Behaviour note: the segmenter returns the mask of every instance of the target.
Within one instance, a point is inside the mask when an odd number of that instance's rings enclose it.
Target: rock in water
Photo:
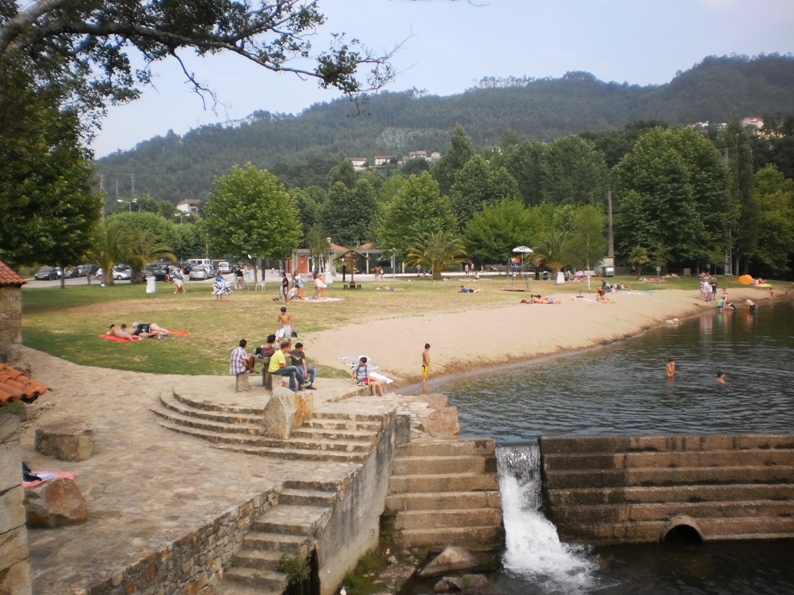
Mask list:
[[[419,573],[420,576],[430,576],[440,574],[454,570],[463,570],[477,567],[479,563],[477,559],[467,550],[461,547],[447,547],[422,570]]]

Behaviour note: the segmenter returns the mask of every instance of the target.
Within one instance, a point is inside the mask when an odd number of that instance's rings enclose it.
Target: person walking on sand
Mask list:
[[[669,358],[666,366],[666,370],[667,378],[671,380],[674,378],[675,374],[675,362],[673,358]]]
[[[431,360],[430,359],[430,344],[426,343],[424,347],[424,351],[422,353],[422,366],[421,370],[422,378],[422,394],[427,394],[427,389],[428,379],[430,371]]]
[[[283,306],[280,309],[280,313],[277,319],[275,334],[278,340],[289,340],[293,337],[293,332],[296,331],[293,318],[291,314],[287,312],[287,307]]]

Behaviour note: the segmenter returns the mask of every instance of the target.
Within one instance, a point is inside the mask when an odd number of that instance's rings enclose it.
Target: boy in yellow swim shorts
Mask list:
[[[422,393],[427,395],[427,385],[430,369],[430,355],[429,350],[431,345],[426,342],[424,350],[422,354]]]

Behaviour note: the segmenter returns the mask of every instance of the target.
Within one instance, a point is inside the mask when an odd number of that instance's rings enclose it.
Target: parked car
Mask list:
[[[165,281],[168,274],[168,263],[150,263],[144,271],[144,276],[147,278],[152,276],[158,281]]]
[[[194,265],[191,269],[187,277],[191,280],[205,280],[214,277],[214,272],[211,266],[207,265]]]
[[[42,267],[34,276],[34,280],[56,280],[60,278],[61,272],[59,268],[49,267]]]
[[[233,272],[230,263],[223,261],[218,264],[218,271],[222,274],[229,274]]]
[[[118,264],[112,268],[113,280],[130,280],[132,276],[132,270],[130,266],[126,264]]]

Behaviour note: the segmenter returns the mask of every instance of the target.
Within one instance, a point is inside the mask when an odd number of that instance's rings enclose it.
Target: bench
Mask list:
[[[354,284],[350,283],[352,284],[343,284],[343,288],[344,290],[351,289],[361,289],[361,284]]]

